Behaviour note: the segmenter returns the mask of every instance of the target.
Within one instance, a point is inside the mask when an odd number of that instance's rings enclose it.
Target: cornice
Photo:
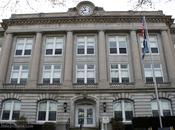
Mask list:
[[[50,17],[26,18],[16,18],[6,19],[1,23],[2,27],[6,30],[9,26],[18,25],[30,25],[47,24],[61,24],[84,23],[134,23],[132,22],[139,23],[141,20],[141,16],[135,16],[129,15],[125,16],[119,15],[112,15],[110,16],[68,16],[54,17]],[[147,23],[165,23],[170,27],[173,23],[174,20],[171,17],[171,16],[158,15],[156,16],[151,15],[149,16],[150,15],[146,16]]]

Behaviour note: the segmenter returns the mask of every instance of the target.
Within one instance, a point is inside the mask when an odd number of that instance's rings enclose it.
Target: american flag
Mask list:
[[[146,53],[149,53],[149,51],[147,39],[147,28],[145,26],[146,20],[145,22],[145,17],[143,17],[142,20],[141,29],[141,33],[140,33],[143,38],[143,44],[142,55],[142,59],[144,59]]]

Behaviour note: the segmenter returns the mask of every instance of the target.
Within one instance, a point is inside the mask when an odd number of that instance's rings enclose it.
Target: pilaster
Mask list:
[[[73,32],[69,31],[68,30],[67,34],[65,52],[66,52],[65,55],[65,61],[64,76],[64,86],[67,87],[71,87],[72,83],[72,74],[73,66],[72,68],[73,64]]]
[[[164,50],[164,52],[166,63],[168,73],[169,81],[174,84],[175,84],[175,70],[174,72],[175,68],[175,58],[173,57],[173,53],[174,53],[172,49],[174,49],[173,46],[172,46],[168,36],[168,32],[165,30],[163,30],[162,32],[161,30],[162,42]]]
[[[5,40],[2,46],[2,55],[0,65],[0,88],[4,87],[3,86],[3,83],[5,83],[6,75],[8,70],[6,69],[8,69],[8,65],[11,53],[11,49],[13,37],[13,34],[9,33],[8,32],[5,36]]]
[[[107,85],[107,66],[106,51],[106,46],[105,42],[106,44],[105,36],[105,32],[101,30],[102,31],[99,31],[98,35],[98,39],[99,43],[98,41],[99,55],[99,76],[98,74],[99,78],[99,86],[100,88],[104,88],[110,85]]]
[[[140,50],[139,47],[139,43],[137,41],[136,32],[137,31],[134,30],[130,31],[131,46],[132,62],[133,66],[134,80],[136,87],[141,87],[145,84],[144,83],[142,79],[143,75],[142,77],[142,65],[140,61],[141,61],[140,51],[138,50]]]
[[[31,68],[31,74],[29,79],[28,86],[31,88],[35,88],[37,85],[39,74],[40,61],[41,53],[42,37],[42,33],[38,32],[36,34],[36,39],[33,50],[32,56],[32,60],[31,63],[32,61]]]

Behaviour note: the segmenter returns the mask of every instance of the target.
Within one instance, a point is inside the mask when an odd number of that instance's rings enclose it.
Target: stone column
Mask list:
[[[99,31],[98,35],[98,39],[99,43],[98,41],[99,55],[99,70],[98,68],[99,72],[99,76],[98,74],[99,78],[99,82],[100,88],[107,87],[107,66],[106,51],[106,44],[105,35],[104,31]]]
[[[139,49],[140,51],[139,43],[137,41],[136,32],[137,31],[134,30],[130,31],[130,37],[131,49],[132,59],[133,71],[134,79],[133,77],[136,87],[142,87],[144,83],[142,79],[143,75],[142,74],[142,69],[141,58],[140,53]]]
[[[31,72],[28,85],[29,85],[29,88],[35,88],[37,85],[39,73],[40,61],[41,53],[42,37],[42,33],[38,32],[36,34],[36,40],[34,45],[33,43],[34,47],[32,53],[32,59],[31,63],[32,61],[31,68]]]
[[[5,83],[7,71],[9,70],[7,70],[8,68],[8,64],[10,59],[11,51],[13,36],[13,34],[7,33],[5,36],[5,40],[2,46],[1,60],[0,65],[0,88],[2,88],[3,83]]]
[[[170,40],[168,36],[168,32],[164,30],[162,31],[161,32],[162,42],[164,50],[164,54],[166,62],[167,69],[169,78],[169,81],[174,84],[175,84],[175,70],[174,72],[175,68],[175,58],[173,56],[173,52],[174,54],[173,50],[173,48],[174,50],[173,45],[172,46]]]
[[[66,52],[65,55],[65,59],[64,74],[64,86],[67,87],[71,87],[72,83],[72,79],[73,63],[73,47],[74,49],[73,42],[73,32],[69,31],[67,33],[67,37],[65,51]]]

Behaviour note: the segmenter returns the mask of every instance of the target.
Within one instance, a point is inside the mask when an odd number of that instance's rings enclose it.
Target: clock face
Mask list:
[[[80,7],[79,12],[80,15],[87,16],[91,15],[93,12],[93,11],[92,7],[91,7],[87,5],[84,5]]]

